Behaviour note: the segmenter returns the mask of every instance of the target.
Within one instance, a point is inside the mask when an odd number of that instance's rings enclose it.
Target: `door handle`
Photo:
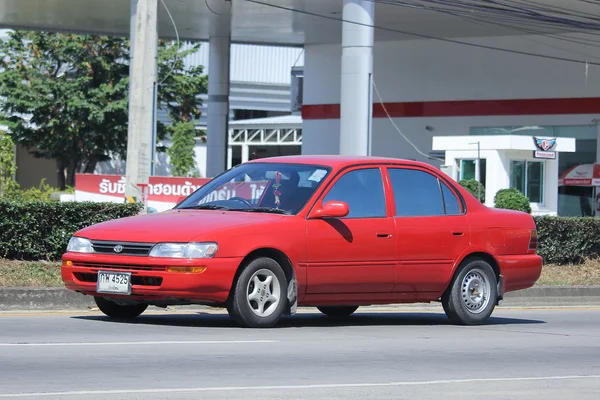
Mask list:
[[[465,234],[461,231],[452,231],[452,235],[457,236],[462,236]]]
[[[377,237],[382,238],[386,238],[391,237],[391,234],[387,233],[377,233]]]

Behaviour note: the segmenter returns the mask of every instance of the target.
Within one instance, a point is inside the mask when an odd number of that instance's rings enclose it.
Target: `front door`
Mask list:
[[[327,201],[336,200],[346,202],[349,207],[349,215],[343,218],[307,219],[307,294],[362,293],[372,293],[391,292],[394,285],[396,264],[396,242],[394,236],[395,223],[387,211],[386,194],[384,188],[381,169],[377,167],[366,167],[346,171],[331,184],[316,204],[318,208]]]
[[[471,231],[468,221],[458,197],[443,180],[428,171],[412,167],[387,168],[392,188],[394,203],[395,234],[398,247],[398,265],[395,292],[442,292],[451,278],[455,261],[469,247]]]

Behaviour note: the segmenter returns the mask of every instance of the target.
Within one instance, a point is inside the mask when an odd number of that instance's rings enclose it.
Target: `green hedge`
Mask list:
[[[71,235],[80,229],[94,224],[113,219],[136,215],[140,210],[140,205],[128,203],[59,202],[12,202],[0,200],[0,257],[12,259],[33,260],[59,260],[64,251]]]
[[[534,217],[538,231],[539,241],[539,249],[538,253],[544,258],[544,263],[561,264],[574,264],[582,262],[588,258],[596,258],[600,257],[600,218],[582,217]]]
[[[139,204],[129,204],[76,202],[9,202],[0,200],[0,258],[31,260],[59,260],[66,248],[67,242],[73,233],[87,226],[113,219],[136,215],[140,210]],[[588,258],[600,258],[600,218],[546,217],[534,217],[539,235],[539,253],[544,259],[544,263],[563,264],[579,263]]]

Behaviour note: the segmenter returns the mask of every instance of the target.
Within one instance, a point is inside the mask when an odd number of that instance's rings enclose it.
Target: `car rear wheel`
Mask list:
[[[460,267],[451,285],[441,298],[444,311],[452,323],[462,325],[476,325],[483,324],[489,318],[493,311],[497,302],[497,281],[495,272],[489,263],[482,259],[477,258],[466,261]]]
[[[283,314],[287,301],[287,280],[282,268],[274,259],[262,257],[253,260],[244,267],[236,282],[230,301],[227,307],[229,313],[242,327],[262,328],[275,326]]]
[[[330,317],[335,317],[339,318],[343,317],[347,317],[354,313],[358,308],[358,306],[325,306],[323,307],[316,307],[320,312]]]
[[[146,304],[124,305],[120,305],[112,301],[102,297],[96,296],[94,298],[97,305],[101,312],[110,317],[115,318],[121,318],[128,319],[137,317],[143,313],[147,309],[148,305]]]

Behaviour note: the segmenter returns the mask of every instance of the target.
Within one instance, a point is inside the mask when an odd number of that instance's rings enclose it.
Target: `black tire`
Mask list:
[[[497,303],[497,280],[495,272],[489,263],[482,259],[476,258],[466,260],[459,268],[451,285],[441,298],[444,311],[453,324],[462,325],[477,325],[484,324],[491,315]],[[487,291],[487,296],[469,296],[469,288],[479,291],[471,294],[480,294]]]
[[[125,305],[120,305],[103,297],[95,296],[94,298],[95,302],[102,313],[112,318],[127,319],[131,319],[139,316],[146,310],[148,306],[147,304]]]
[[[275,326],[283,315],[287,305],[287,295],[288,283],[282,267],[273,259],[266,257],[261,257],[254,260],[244,266],[234,285],[227,307],[229,313],[242,327],[255,328],[267,328]],[[259,280],[264,287],[257,291],[258,298],[254,300],[248,300],[251,294],[257,286],[254,279],[256,273]],[[265,285],[265,276],[272,276],[272,281],[270,285]],[[276,302],[272,302],[268,297],[272,294],[280,299]],[[265,315],[260,316],[260,304],[262,304]]]
[[[322,307],[316,307],[320,312],[330,317],[340,318],[347,317],[354,313],[359,307],[357,306],[324,306]]]

